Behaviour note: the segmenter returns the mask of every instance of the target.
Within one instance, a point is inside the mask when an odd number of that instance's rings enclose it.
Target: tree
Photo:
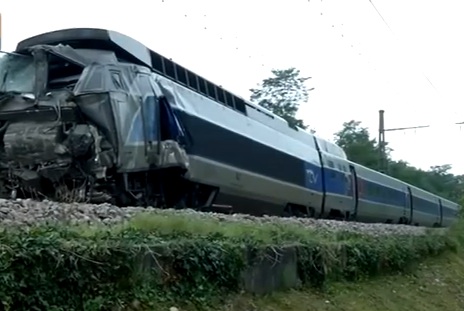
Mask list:
[[[308,128],[301,119],[297,119],[295,115],[298,110],[300,104],[307,102],[309,91],[304,82],[311,78],[309,77],[300,77],[300,71],[293,67],[292,68],[281,70],[274,69],[271,71],[273,76],[262,81],[258,88],[254,89],[250,89],[251,95],[250,100],[267,109],[286,120],[292,128],[299,127],[304,129]]]
[[[367,128],[361,126],[361,122],[359,121],[352,120],[343,124],[343,128],[339,132],[335,133],[335,143],[343,148],[349,160],[353,161],[369,168],[377,170],[379,169],[379,155],[378,146],[376,140],[370,138]]]

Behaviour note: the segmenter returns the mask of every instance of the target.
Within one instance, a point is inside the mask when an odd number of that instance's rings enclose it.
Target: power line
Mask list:
[[[384,110],[379,110],[379,131],[378,129],[379,135],[378,141],[379,149],[379,167],[381,172],[387,173],[388,169],[388,163],[386,160],[386,153],[385,149],[386,145],[385,136],[385,132],[390,132],[394,131],[418,129],[434,127],[431,125],[426,125],[414,126],[404,127],[392,128],[386,129],[384,119]],[[460,125],[464,124],[464,120],[460,122],[456,122],[451,125]]]
[[[386,20],[380,12],[375,5],[372,0],[369,0],[369,1],[373,7],[384,23],[390,31],[395,38],[395,39],[399,41],[398,38],[395,33],[390,26]],[[441,96],[440,92],[437,89],[431,81],[424,72],[424,71],[421,70],[421,72],[424,77],[436,92]]]
[[[389,25],[380,12],[377,8],[372,1],[373,0],[369,0],[369,1],[372,5],[378,14],[385,24],[394,35],[395,35],[393,31]]]

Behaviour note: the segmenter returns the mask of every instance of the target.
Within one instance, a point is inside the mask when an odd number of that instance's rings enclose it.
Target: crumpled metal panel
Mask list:
[[[189,169],[189,159],[185,149],[180,146],[178,142],[170,140],[160,142],[160,152],[159,156],[156,156],[155,164],[159,167],[164,167],[179,166],[185,169]]]
[[[125,91],[112,92],[111,97],[111,103],[116,125],[118,129],[120,153],[120,169],[126,171],[142,170],[146,169],[151,165],[148,161],[149,152],[154,150],[149,150],[149,143],[158,141],[158,123],[156,111],[156,98],[146,80],[149,73],[148,69],[137,66],[125,66],[122,71],[119,80],[121,87]]]
[[[117,155],[116,164],[119,171],[136,171],[145,170],[154,166],[161,166],[165,163],[173,166],[178,160],[181,166],[187,166],[185,158],[182,154],[181,147],[172,143],[163,143],[158,149],[158,141],[160,141],[160,110],[158,97],[163,95],[159,86],[154,79],[154,74],[147,68],[132,64],[99,64],[95,63],[87,66],[84,70],[73,91],[75,102],[83,116],[99,129],[113,147]]]
[[[57,143],[56,138],[59,131],[59,124],[56,122],[41,123],[31,122],[22,122],[20,123],[14,123],[9,125],[3,139],[4,143],[5,156],[4,160],[17,162],[23,165],[33,165],[51,161],[55,161],[60,157],[57,151]]]
[[[58,30],[37,35],[23,40],[17,44],[16,50],[21,51],[36,45],[49,45],[66,44],[71,46],[76,49],[87,49],[110,50],[115,52],[119,58],[147,66],[151,66],[151,62],[150,51],[145,45],[130,37],[117,32],[104,29],[88,28],[73,28]]]
[[[164,122],[175,122],[175,124],[170,124],[170,127],[179,128],[179,132],[183,132],[177,120],[160,119],[160,104],[159,100],[160,96],[167,95],[161,89],[156,80],[156,75],[148,71],[144,72],[138,70],[135,76],[130,81],[129,90],[124,99],[118,98],[115,93],[112,99],[112,104],[117,126],[120,130],[121,148],[121,168],[127,170],[136,170],[142,167],[156,167],[179,166],[186,168],[188,167],[188,158],[186,153],[182,146],[173,139],[178,137],[165,138],[161,142],[160,124]],[[128,83],[130,79],[125,79],[124,83]]]
[[[29,48],[33,51],[42,50],[49,53],[57,56],[70,62],[83,67],[88,66],[95,61],[92,59],[88,59],[80,53],[69,46],[60,44],[55,46],[45,45],[36,45]]]
[[[115,125],[113,117],[113,113],[111,109],[110,98],[109,94],[87,94],[85,95],[76,96],[75,100],[82,114],[103,133],[113,147],[117,147],[118,145],[117,131]]]
[[[121,66],[114,66],[93,64],[85,68],[79,80],[74,89],[74,93],[76,97],[76,102],[84,116],[99,128],[113,147],[118,155],[117,162],[117,167],[124,167],[124,157],[121,157],[121,152],[124,152],[124,145],[121,133],[125,132],[130,124],[125,118],[129,117],[134,114],[129,107],[134,106],[133,101],[127,90],[120,85],[121,81],[115,80],[112,76],[110,70],[119,73],[119,77],[123,77],[125,73],[121,70]],[[122,107],[120,110],[119,103]]]
[[[32,93],[34,88],[35,78],[35,66],[33,58],[31,56],[12,54],[0,52],[0,92],[11,92],[11,91],[19,93]]]
[[[198,94],[193,92],[189,92],[190,97],[186,97],[187,91],[179,92],[178,88],[181,88],[181,86],[168,79],[156,74],[154,78],[162,93],[170,104],[172,106],[177,107],[182,110],[192,111],[196,111],[195,106],[202,100],[204,100],[204,97]]]

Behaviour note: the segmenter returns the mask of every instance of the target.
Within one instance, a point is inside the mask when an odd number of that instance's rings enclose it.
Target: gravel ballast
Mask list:
[[[376,236],[393,234],[398,235],[421,235],[426,233],[428,228],[412,226],[391,224],[350,222],[320,219],[300,218],[284,218],[272,216],[257,217],[241,214],[228,215],[216,213],[208,213],[189,210],[160,209],[139,207],[127,207],[123,208],[108,204],[62,203],[47,201],[36,201],[28,199],[6,200],[0,198],[0,223],[5,226],[12,225],[30,225],[48,222],[92,223],[97,223],[109,225],[124,222],[141,213],[147,213],[166,216],[173,215],[183,215],[203,219],[213,219],[224,222],[237,222],[262,224],[266,223],[289,224],[303,226],[324,231],[344,231],[367,234]]]

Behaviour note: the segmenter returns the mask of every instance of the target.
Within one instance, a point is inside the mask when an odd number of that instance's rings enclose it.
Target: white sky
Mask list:
[[[463,148],[464,129],[452,123],[464,121],[464,70],[463,17],[464,2],[457,0],[371,0],[391,27],[391,32],[368,0],[149,0],[115,1],[81,0],[72,4],[48,0],[0,0],[0,11],[2,15],[2,50],[11,51],[20,40],[43,32],[72,27],[95,27],[115,30],[135,38],[154,50],[239,95],[249,99],[249,89],[268,76],[272,68],[297,67],[304,75],[313,77],[308,82],[308,87],[314,87],[307,104],[301,106],[299,115],[323,137],[330,138],[341,128],[343,122],[353,119],[361,121],[377,137],[378,109],[385,109],[386,128],[422,125],[434,125],[428,129],[388,132],[386,138],[394,150],[393,158],[405,160],[418,167],[427,168],[432,165],[452,164],[454,173],[464,173]]]

